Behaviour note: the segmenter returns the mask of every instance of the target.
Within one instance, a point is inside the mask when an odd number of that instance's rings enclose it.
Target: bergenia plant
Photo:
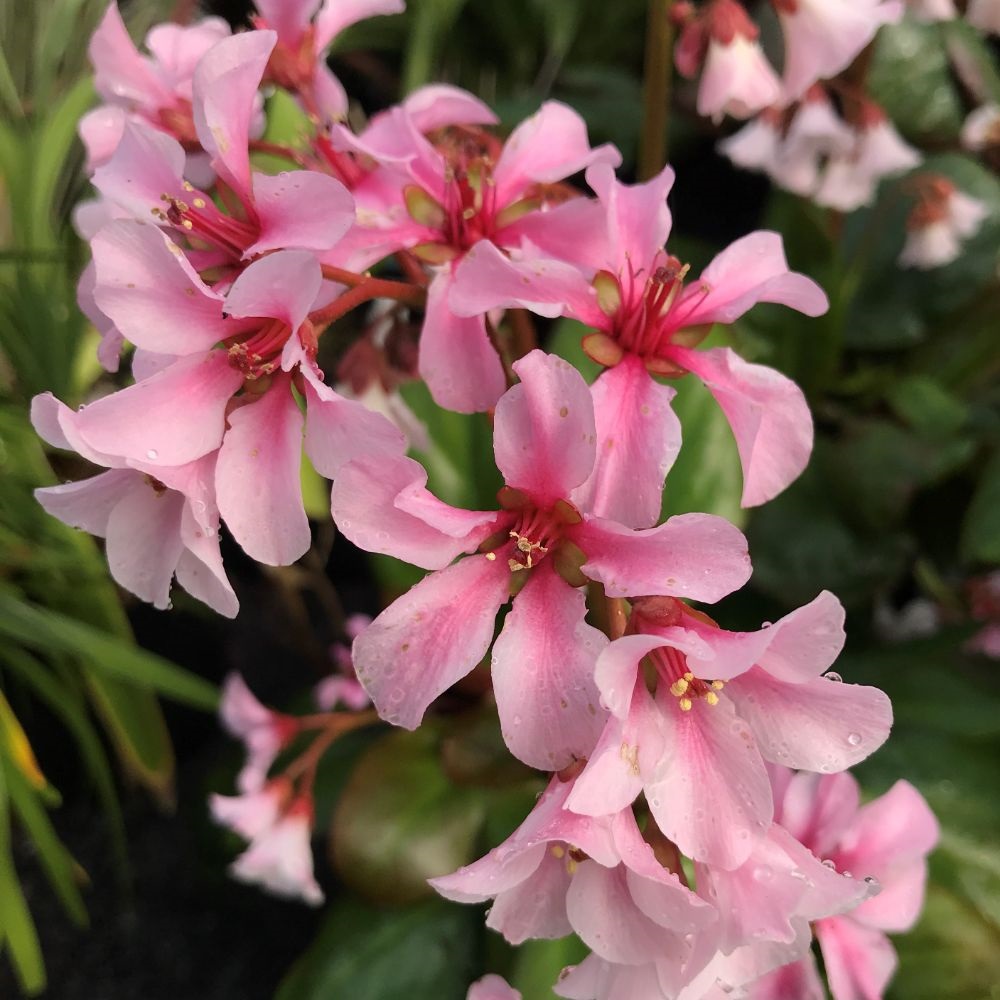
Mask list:
[[[732,619],[724,600],[751,578],[751,560],[742,530],[715,513],[661,514],[688,425],[674,409],[682,382],[701,381],[725,416],[740,457],[743,507],[766,505],[804,473],[813,448],[813,420],[805,393],[738,333],[768,303],[807,341],[831,306],[819,280],[791,268],[781,232],[755,229],[692,270],[670,229],[674,170],[664,163],[636,179],[613,144],[592,144],[582,115],[554,99],[508,130],[479,98],[446,84],[426,86],[364,121],[325,59],[333,39],[356,20],[401,12],[402,0],[259,0],[250,28],[234,33],[219,19],[156,26],[138,50],[112,2],[89,47],[102,104],[80,121],[96,198],[77,219],[90,247],[79,299],[101,334],[100,360],[119,376],[78,411],[43,393],[31,408],[38,435],[96,467],[92,476],[37,491],[52,516],[104,539],[111,576],[140,600],[168,609],[173,583],[221,615],[239,613],[234,560],[287,568],[314,547],[302,477],[329,479],[335,564],[353,547],[428,571],[377,607],[358,599],[324,642],[329,655],[311,680],[317,711],[295,714],[266,707],[236,674],[223,687],[222,723],[247,748],[234,795],[213,794],[211,816],[248,844],[229,870],[236,879],[316,906],[340,890],[313,857],[310,837],[325,824],[316,782],[331,747],[352,730],[386,724],[451,740],[473,717],[493,719],[519,776],[541,796],[478,855],[470,836],[457,871],[450,856],[431,857],[430,886],[458,903],[492,902],[486,924],[512,944],[577,935],[584,951],[551,985],[556,995],[583,1000],[821,999],[820,955],[834,1000],[879,1000],[896,965],[889,938],[916,922],[938,825],[919,792],[905,780],[865,805],[849,772],[888,739],[894,715],[884,692],[830,672],[845,642],[843,605],[827,590],[756,629]],[[754,9],[733,0],[673,4],[678,70],[700,80],[692,104],[708,119],[757,117],[720,143],[730,160],[841,214],[873,201],[881,181],[921,162],[852,67],[881,28],[903,17],[902,0],[772,0],[782,54],[763,44]],[[926,270],[954,260],[989,210],[932,170],[901,189],[914,200],[901,264]],[[440,471],[441,449],[400,393],[424,382],[423,412],[466,413],[481,455],[445,455],[476,488],[458,493]],[[591,382],[545,338],[555,319],[575,320],[579,346],[600,371]],[[964,129],[970,149],[995,148],[997,109],[983,105]],[[299,136],[286,146],[267,132],[277,97],[299,111]],[[469,985],[469,1000],[520,998],[497,969]],[[912,4],[915,17],[948,18],[952,5]],[[969,20],[993,23],[975,2]]]

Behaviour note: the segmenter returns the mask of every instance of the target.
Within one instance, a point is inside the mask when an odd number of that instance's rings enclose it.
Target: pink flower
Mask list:
[[[47,512],[65,523],[106,539],[106,552],[112,577],[123,587],[161,610],[169,607],[173,577],[190,594],[227,617],[235,617],[240,605],[223,569],[218,537],[219,517],[214,488],[215,456],[209,455],[184,463],[160,466],[97,451],[86,444],[80,430],[80,413],[71,411],[48,393],[34,398],[30,417],[37,433],[52,446],[77,452],[85,459],[110,470],[89,479],[36,490],[35,495]]]
[[[558,182],[595,162],[618,163],[621,155],[611,145],[591,149],[583,119],[566,105],[550,101],[515,129],[501,149],[494,149],[494,140],[482,134],[441,151],[435,148],[421,133],[415,108],[400,107],[378,120],[360,139],[339,131],[340,140],[379,160],[383,166],[354,188],[360,224],[334,255],[338,257],[358,243],[362,254],[351,258],[353,266],[361,266],[404,248],[436,267],[429,289],[419,351],[419,371],[439,405],[462,413],[491,409],[507,387],[502,364],[489,339],[483,314],[457,315],[452,302],[453,272],[472,244],[483,239],[506,249],[531,244],[563,258],[579,256],[593,220],[593,205],[582,199],[565,200],[550,189]]]
[[[736,132],[719,142],[718,149],[736,165],[744,169],[771,174],[777,164],[783,139],[783,115],[776,110],[765,109]]]
[[[813,281],[788,269],[778,234],[758,231],[739,240],[717,256],[696,282],[684,283],[688,268],[661,249],[672,222],[664,200],[674,178],[669,168],[645,184],[627,186],[618,182],[608,166],[590,168],[587,181],[597,191],[606,224],[584,269],[537,256],[506,256],[485,240],[471,249],[457,273],[451,303],[467,315],[498,306],[523,306],[544,315],[570,315],[600,332],[584,339],[586,353],[611,369],[594,384],[600,460],[586,489],[596,512],[637,527],[652,524],[659,514],[663,480],[679,447],[679,430],[668,406],[673,392],[650,379],[650,374],[677,376],[691,371],[705,383],[725,412],[736,438],[744,470],[743,505],[763,504],[795,479],[807,463],[812,444],[812,423],[807,404],[796,385],[773,369],[745,362],[727,347],[701,352],[693,350],[715,322],[731,323],[758,302],[780,302],[813,317],[827,310],[827,298]]]
[[[737,0],[712,0],[702,15],[687,25],[679,41],[676,56],[678,69],[685,75],[694,76],[700,64],[701,74],[697,104],[698,113],[719,121],[726,113],[743,119],[780,101],[782,90],[779,80],[758,43],[759,30]]]
[[[957,259],[961,252],[962,242],[975,234],[990,212],[985,203],[957,190],[952,182],[942,176],[928,175],[918,179],[918,200],[909,217],[907,224],[907,239],[899,259],[901,266],[927,270],[945,265]]]
[[[553,777],[537,805],[516,832],[482,859],[449,875],[429,880],[432,886],[446,898],[467,903],[494,899],[486,923],[514,945],[530,938],[558,938],[574,932],[603,960],[615,965],[638,966],[656,962],[663,978],[672,978],[679,987],[690,972],[690,935],[711,925],[717,917],[713,907],[701,900],[656,860],[652,848],[644,841],[630,809],[599,820],[575,815],[564,806],[573,784]]]
[[[854,147],[850,152],[832,157],[827,165],[822,181],[813,198],[818,204],[845,212],[849,212],[872,202],[881,179],[906,172],[919,164],[921,160],[920,154],[903,140],[880,108],[871,102],[866,102],[856,134]]]
[[[898,781],[886,794],[859,808],[858,785],[848,773],[829,776],[798,774],[788,777],[787,772],[776,774],[777,821],[835,871],[855,873],[880,891],[847,914],[818,920],[815,927],[834,1000],[880,1000],[896,966],[896,955],[886,934],[908,931],[919,918],[927,875],[926,857],[938,841],[938,823],[920,793],[906,781]],[[750,994],[756,1000],[773,994]],[[793,973],[811,980],[809,973]]]
[[[961,133],[961,140],[963,147],[971,151],[978,152],[1000,146],[1000,105],[988,103],[977,108],[969,114],[963,125]]]
[[[970,0],[966,12],[966,17],[970,24],[986,33],[1000,35],[1000,0]]]
[[[571,795],[569,808],[587,815],[601,815],[626,807],[642,790],[660,829],[689,857],[726,870],[742,866],[768,830],[774,810],[764,760],[816,771],[840,771],[865,758],[886,740],[893,716],[887,696],[875,688],[837,683],[822,676],[843,646],[843,609],[832,595],[824,591],[814,601],[755,633],[729,633],[677,600],[634,598],[631,626],[637,633],[612,642],[599,655],[594,677],[611,717]],[[656,673],[656,696],[650,695],[640,664],[646,656]]]
[[[319,906],[324,900],[324,894],[314,878],[312,852],[310,843],[313,820],[311,801],[301,798],[294,801],[274,824],[265,828],[252,838],[249,847],[230,866],[230,874],[239,881],[260,886],[274,895],[289,898],[297,898],[312,906]]]
[[[237,779],[237,786],[244,795],[260,791],[267,785],[268,771],[278,754],[299,731],[297,718],[273,711],[261,704],[238,674],[230,673],[224,683],[220,705],[220,718],[226,730],[244,743],[247,751],[247,760]]]
[[[196,157],[200,152],[192,114],[192,79],[198,60],[218,42],[230,36],[230,29],[225,20],[215,17],[205,18],[189,26],[166,23],[155,26],[146,36],[146,46],[152,56],[143,56],[136,48],[127,32],[116,3],[112,2],[91,39],[88,50],[95,73],[95,89],[107,103],[84,115],[78,128],[88,152],[88,170],[92,171],[109,159],[120,141],[127,120],[141,121],[173,137]]]
[[[314,688],[314,698],[318,707],[324,711],[331,711],[341,702],[350,710],[359,711],[371,703],[369,696],[357,679],[352,659],[350,646],[337,642],[331,648],[331,656],[338,671],[325,678]],[[346,637],[352,641],[371,623],[371,618],[364,614],[353,614],[346,620]]]
[[[720,518],[696,514],[672,518],[661,526],[639,532],[593,514],[576,493],[592,474],[596,458],[594,404],[582,376],[566,362],[536,350],[514,365],[521,380],[500,399],[495,412],[494,447],[497,463],[508,485],[498,494],[503,510],[467,512],[449,507],[425,490],[426,474],[417,463],[402,457],[391,463],[357,460],[342,468],[332,492],[332,514],[344,534],[362,548],[391,555],[435,571],[379,615],[355,641],[352,655],[358,675],[384,719],[414,729],[430,703],[475,666],[493,643],[495,616],[514,588],[518,592],[493,651],[493,683],[504,736],[512,752],[530,765],[555,770],[592,751],[604,718],[592,676],[593,661],[608,640],[585,621],[585,596],[578,588],[588,579],[602,583],[609,597],[646,592],[677,594],[703,600],[716,600],[745,581],[750,570],[741,533]],[[481,552],[449,565],[456,556],[481,548]]]
[[[257,791],[250,791],[238,796],[225,796],[214,794],[210,797],[210,809],[215,822],[232,830],[245,840],[253,840],[272,827],[278,820],[287,802],[292,787],[285,779],[277,778],[264,784]]]
[[[254,0],[260,16],[253,19],[257,27],[275,29],[278,40],[268,67],[268,77],[277,84],[299,95],[307,111],[329,119],[343,119],[348,112],[348,99],[342,85],[326,64],[326,53],[338,34],[353,24],[369,17],[401,13],[404,9],[403,0],[322,0]]]
[[[502,977],[495,975],[487,975],[471,985],[467,994],[466,1000],[523,1000],[520,992],[512,988]]]
[[[332,477],[346,460],[357,455],[395,454],[403,450],[402,436],[383,418],[326,387],[315,364],[316,334],[307,317],[323,285],[316,257],[305,251],[279,251],[256,260],[244,269],[225,295],[206,284],[171,238],[154,227],[123,221],[106,227],[93,241],[96,276],[94,301],[122,336],[167,361],[156,373],[87,407],[77,418],[80,436],[92,448],[156,467],[186,464],[217,452],[213,481],[219,512],[236,539],[253,558],[272,565],[291,563],[309,548],[310,534],[299,483],[303,428],[306,453],[319,473]],[[293,385],[306,402],[305,419],[292,392]]]
[[[899,21],[903,12],[902,0],[775,0],[785,39],[785,56],[783,76],[784,96],[787,103],[797,100],[817,80],[831,78],[847,67],[871,40],[881,25]]]

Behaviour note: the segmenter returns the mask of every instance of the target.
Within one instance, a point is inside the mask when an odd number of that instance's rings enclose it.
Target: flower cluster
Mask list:
[[[90,47],[104,104],[81,124],[98,197],[77,219],[92,248],[79,299],[102,335],[100,358],[113,372],[129,346],[132,382],[74,412],[48,394],[34,400],[38,434],[106,471],[37,493],[53,516],[105,538],[111,575],[140,598],[167,608],[173,581],[224,616],[239,610],[219,549],[222,527],[254,561],[287,566],[311,546],[299,479],[303,455],[331,483],[332,520],[355,545],[431,571],[372,621],[351,619],[315,716],[291,717],[263,707],[237,677],[226,683],[222,720],[249,750],[235,797],[213,797],[213,816],[251,843],[233,866],[234,876],[318,904],[309,843],[316,764],[334,738],[375,718],[414,729],[442,694],[490,655],[496,711],[509,752],[546,776],[547,789],[517,831],[480,861],[432,881],[439,893],[461,901],[495,900],[487,923],[513,943],[576,933],[593,952],[555,986],[561,997],[696,1000],[747,987],[756,996],[790,996],[783,982],[815,982],[808,947],[817,933],[836,996],[879,995],[891,968],[883,933],[913,922],[935,823],[915,791],[904,784],[860,811],[848,770],[884,743],[893,719],[886,695],[828,672],[844,644],[843,607],[829,592],[756,631],[726,631],[703,609],[742,587],[752,572],[744,535],[721,517],[693,512],[661,521],[662,490],[682,440],[669,381],[691,374],[705,384],[731,425],[743,467],[743,505],[766,503],[802,473],[812,451],[813,425],[802,391],[786,377],[725,347],[699,349],[713,325],[729,325],[759,303],[776,303],[813,318],[828,309],[824,291],[788,266],[779,234],[754,231],[720,252],[696,279],[669,247],[671,168],[638,185],[618,179],[619,151],[591,144],[581,117],[553,100],[500,141],[492,111],[472,95],[443,84],[422,88],[357,131],[344,122],[348,98],[324,62],[328,43],[351,20],[401,9],[398,0],[259,2],[253,30],[233,35],[217,21],[153,29],[144,56],[132,45],[112,4]],[[754,27],[736,0],[716,0],[689,12],[677,56],[683,70],[702,66],[701,111],[750,113],[775,103],[804,188],[852,185],[866,193],[906,152],[874,107],[851,133],[814,81],[838,73],[900,8],[897,2],[776,1],[787,44],[782,80],[762,60]],[[394,389],[419,376],[442,408],[492,414],[494,461],[505,483],[492,510],[459,510],[435,496],[407,444],[421,433]],[[574,318],[587,328],[581,347],[603,369],[591,386],[569,362],[506,334],[507,313]],[[310,132],[294,147],[266,141],[267,90],[277,87],[298,101]],[[349,311],[378,302],[362,334],[330,368],[323,337]],[[517,996],[502,980],[488,976],[469,992],[477,1000]],[[255,153],[287,159],[289,171],[263,173]],[[958,232],[961,202],[937,183]]]

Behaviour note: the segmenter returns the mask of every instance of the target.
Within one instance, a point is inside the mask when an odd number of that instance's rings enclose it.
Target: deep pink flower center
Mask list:
[[[233,339],[228,348],[229,360],[231,366],[241,371],[246,379],[251,381],[273,373],[280,366],[280,355],[291,334],[291,330],[287,323],[276,319],[262,319],[260,327]]]
[[[582,521],[582,517],[574,505],[562,498],[549,506],[537,505],[522,491],[505,486],[498,495],[502,507],[509,512],[505,527],[482,544],[480,548],[489,560],[504,557],[512,574],[521,574],[535,567],[548,557],[554,557],[554,569],[574,586],[581,585],[579,569],[584,560],[582,553],[567,535],[567,529]]]
[[[259,229],[252,207],[241,206],[248,218],[242,219],[222,213],[213,202],[185,182],[185,189],[192,193],[190,202],[165,194],[161,196],[165,209],[156,208],[152,210],[155,217],[181,231],[190,238],[206,242],[222,250],[229,256],[241,259],[246,248],[257,241]]]
[[[490,161],[484,157],[478,157],[470,161],[457,164],[448,170],[443,208],[444,218],[441,228],[442,242],[463,253],[481,239],[491,238],[494,232],[497,212],[496,193]]]
[[[671,647],[659,647],[651,652],[649,656],[656,669],[658,685],[663,683],[677,700],[679,709],[686,712],[691,711],[696,701],[711,707],[719,703],[718,693],[724,686],[724,682],[718,680],[708,681],[698,678],[689,669],[685,655],[681,651]]]

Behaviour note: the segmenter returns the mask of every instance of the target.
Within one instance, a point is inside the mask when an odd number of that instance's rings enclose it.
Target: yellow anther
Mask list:
[[[719,701],[719,696],[713,691],[709,691],[705,696],[705,700],[708,704],[712,706],[717,705]]]
[[[682,711],[686,712],[691,710],[693,704],[690,698],[684,697],[679,700],[679,706]]]
[[[206,207],[206,201],[200,197],[194,199],[193,202],[194,207],[198,209],[202,209]]]
[[[571,857],[567,859],[566,866],[566,870],[569,875],[573,875],[577,869],[578,865],[577,861]]]
[[[691,682],[694,680],[694,676],[692,672],[687,672],[682,676],[686,681]]]
[[[187,230],[193,230],[193,224],[190,220],[184,219],[186,220],[182,220],[182,226]]]
[[[718,679],[711,682],[711,686],[715,691],[719,691],[723,689],[726,683]]]
[[[689,687],[689,681],[682,678],[674,682],[670,687],[670,692],[676,697],[680,697],[685,694]]]
[[[495,561],[497,557],[495,552],[490,552],[485,554],[487,560],[491,561]]]
[[[565,851],[563,847],[558,844],[553,844],[550,849],[552,854],[555,858],[560,859],[565,855]]]

